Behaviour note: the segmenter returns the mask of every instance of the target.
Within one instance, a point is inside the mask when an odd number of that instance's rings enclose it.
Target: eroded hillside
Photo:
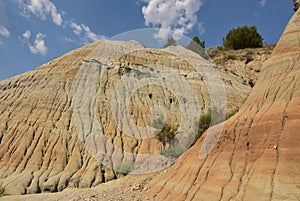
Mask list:
[[[252,87],[254,86],[258,78],[262,68],[263,64],[269,57],[273,51],[275,45],[271,45],[261,48],[251,48],[239,50],[228,50],[221,47],[213,47],[206,50],[208,54],[220,70],[221,72],[223,71],[232,73],[237,76],[242,78],[244,84],[248,84]]]
[[[299,86],[300,66],[299,58],[300,46],[299,38],[300,28],[300,11],[298,11],[290,21],[280,40],[271,56],[263,65],[258,79],[250,95],[237,114],[223,124],[223,128],[219,139],[215,137],[221,124],[208,130],[203,137],[174,164],[170,168],[158,173],[127,177],[100,185],[95,188],[82,190],[69,188],[61,193],[23,196],[4,197],[5,200],[91,200],[196,200],[300,200],[299,170],[300,166],[299,140],[300,120],[300,90]],[[146,60],[135,57],[140,54],[135,52],[133,57],[124,57],[139,65]],[[4,131],[2,139],[6,136]],[[152,58],[158,59],[152,54]],[[172,51],[179,52],[174,48]]]
[[[231,72],[224,72],[217,73],[215,65],[181,46],[171,47],[161,50],[148,49],[133,41],[126,42],[116,41],[100,41],[71,52],[29,72],[0,82],[0,184],[5,187],[7,194],[23,194],[60,191],[68,187],[89,188],[117,178],[121,168],[128,163],[143,164],[144,161],[161,155],[162,145],[151,133],[151,128],[144,130],[139,129],[154,124],[153,120],[161,121],[160,116],[167,123],[175,127],[181,125],[178,135],[188,146],[193,141],[193,137],[185,137],[186,131],[197,124],[195,117],[205,113],[217,104],[226,102],[226,112],[235,111],[243,104],[251,90],[251,86],[243,81],[243,78]],[[169,164],[167,159],[163,163],[153,167],[159,169]],[[189,87],[185,88],[180,83],[184,83]],[[124,93],[133,89],[133,93]],[[144,81],[140,85],[138,81]],[[221,85],[216,85],[220,81]]]
[[[216,127],[212,128],[199,140],[197,144],[178,160],[164,176],[152,180],[146,187],[149,196],[159,200],[284,200],[300,200],[299,170],[300,166],[300,106],[300,64],[299,60],[300,46],[300,11],[297,11],[289,23],[280,40],[269,59],[264,63],[261,74],[254,88],[246,102],[235,116],[227,121],[218,141],[214,138]],[[213,151],[207,157],[207,150]],[[216,144],[216,147],[208,147],[212,144]],[[205,142],[205,138],[210,139]]]

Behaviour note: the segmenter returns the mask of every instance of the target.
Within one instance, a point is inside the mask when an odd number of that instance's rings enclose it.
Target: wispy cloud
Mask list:
[[[87,44],[94,41],[102,39],[106,39],[106,37],[101,35],[99,35],[93,32],[90,28],[90,27],[84,24],[77,24],[77,23],[73,21],[69,23],[69,27],[72,29],[73,33],[79,37],[81,39],[79,40],[81,44]],[[73,40],[70,38],[68,38],[67,42],[75,41],[77,40]]]
[[[41,33],[37,33],[39,34],[36,34],[36,36],[35,40],[33,44],[29,43],[28,42],[29,49],[32,54],[40,54],[44,56],[46,55],[47,51],[47,47],[46,47],[44,39],[45,39],[46,35]],[[27,35],[25,35],[25,37],[23,36],[25,38],[29,36]]]
[[[62,13],[60,13],[57,9],[57,8],[53,2],[49,0],[18,0],[18,3],[22,10],[22,14],[26,16],[33,14],[35,15],[39,18],[43,20],[46,20],[48,16],[51,16],[52,20],[56,25],[61,26],[63,23]]]
[[[182,35],[187,33],[192,30],[193,27],[198,24],[197,13],[203,4],[201,0],[143,0],[148,4],[142,8],[142,12],[144,16],[145,22],[147,26],[152,26],[160,29],[159,30],[155,37],[159,39],[165,39],[171,35],[176,39],[179,39]]]
[[[82,27],[76,23],[75,22],[71,22],[70,26],[73,30],[74,34],[79,35],[81,35],[82,31]]]
[[[2,26],[0,26],[0,35],[1,35],[7,38],[8,37],[10,36],[10,32],[6,27]]]
[[[259,3],[261,7],[264,7],[266,5],[267,1],[268,0],[260,0],[260,2]]]
[[[85,37],[90,40],[92,41],[96,41],[97,40],[102,38],[100,37],[96,34],[91,31],[89,27],[83,24],[82,23],[82,27],[85,32]]]

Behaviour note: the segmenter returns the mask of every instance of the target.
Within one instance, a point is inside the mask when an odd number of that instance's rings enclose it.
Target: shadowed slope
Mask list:
[[[221,136],[212,152],[207,158],[201,160],[200,157],[206,154],[201,147],[206,136],[214,135],[215,127],[211,128],[196,144],[193,148],[186,153],[162,176],[151,181],[146,187],[149,188],[148,194],[158,200],[193,200],[197,201],[216,200],[300,200],[300,194],[300,79],[300,11],[298,10],[289,23],[271,57],[264,65],[262,73],[248,99],[237,114],[226,122]]]

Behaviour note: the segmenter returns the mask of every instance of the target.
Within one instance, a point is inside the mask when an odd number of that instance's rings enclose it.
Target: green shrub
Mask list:
[[[210,127],[211,120],[212,114],[212,113],[210,110],[209,112],[205,114],[200,117],[199,126],[199,132],[202,133]]]
[[[178,44],[177,43],[175,39],[171,37],[170,39],[169,37],[167,42],[163,47],[165,48],[171,46]]]
[[[252,26],[248,27],[249,26],[242,26],[244,27],[239,27],[236,29],[231,29],[227,34],[225,38],[223,38],[223,45],[228,48],[237,50],[240,49],[251,48],[255,48],[262,47],[263,45],[263,40],[262,36],[258,33],[256,26]]]
[[[198,36],[195,36],[186,48],[192,50],[192,51],[196,51],[196,50],[201,48],[202,50],[205,49],[205,41],[201,41]]]
[[[205,41],[201,41],[198,36],[195,36],[189,44],[189,45],[186,46],[186,48],[198,54],[202,57],[206,59],[209,59],[209,57],[207,53],[206,53],[204,49],[205,49]]]
[[[199,122],[198,132],[195,137],[194,142],[192,143],[192,147],[196,142],[202,135],[210,126],[211,122],[212,113],[210,110],[209,112],[201,116]]]
[[[162,143],[165,148],[166,144],[170,144],[174,141],[175,137],[175,133],[177,129],[173,127],[170,125],[165,125],[161,131],[156,135],[156,139],[157,139]]]
[[[216,117],[213,120],[215,121],[212,121],[212,112],[210,109],[208,112],[200,117],[199,124],[198,132],[195,137],[194,141],[191,146],[193,146],[196,142],[209,127],[215,125],[224,121],[224,119],[221,118],[223,117],[222,113],[217,110],[215,112]],[[237,111],[233,111],[233,112],[226,114],[225,120],[227,120],[228,119],[232,116],[237,113]]]
[[[0,197],[4,196],[5,194],[6,188],[1,185],[0,186]]]
[[[162,152],[162,154],[168,157],[178,158],[179,157],[184,153],[184,150],[180,145],[176,144],[178,145],[171,146]]]

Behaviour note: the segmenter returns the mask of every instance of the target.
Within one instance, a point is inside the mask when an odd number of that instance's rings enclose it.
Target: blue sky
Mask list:
[[[98,0],[7,0],[0,0],[0,80],[22,73],[39,66],[67,52],[99,39],[136,39],[148,46],[154,43],[152,39],[157,42],[156,46],[162,45],[170,35],[178,39],[183,38],[191,38],[196,35],[206,42],[207,47],[222,45],[222,39],[230,29],[245,25],[256,25],[259,32],[263,35],[264,41],[269,44],[276,43],[290,18],[294,14],[292,1],[274,0],[231,0],[225,1],[213,0]],[[158,29],[145,29],[154,27]]]

